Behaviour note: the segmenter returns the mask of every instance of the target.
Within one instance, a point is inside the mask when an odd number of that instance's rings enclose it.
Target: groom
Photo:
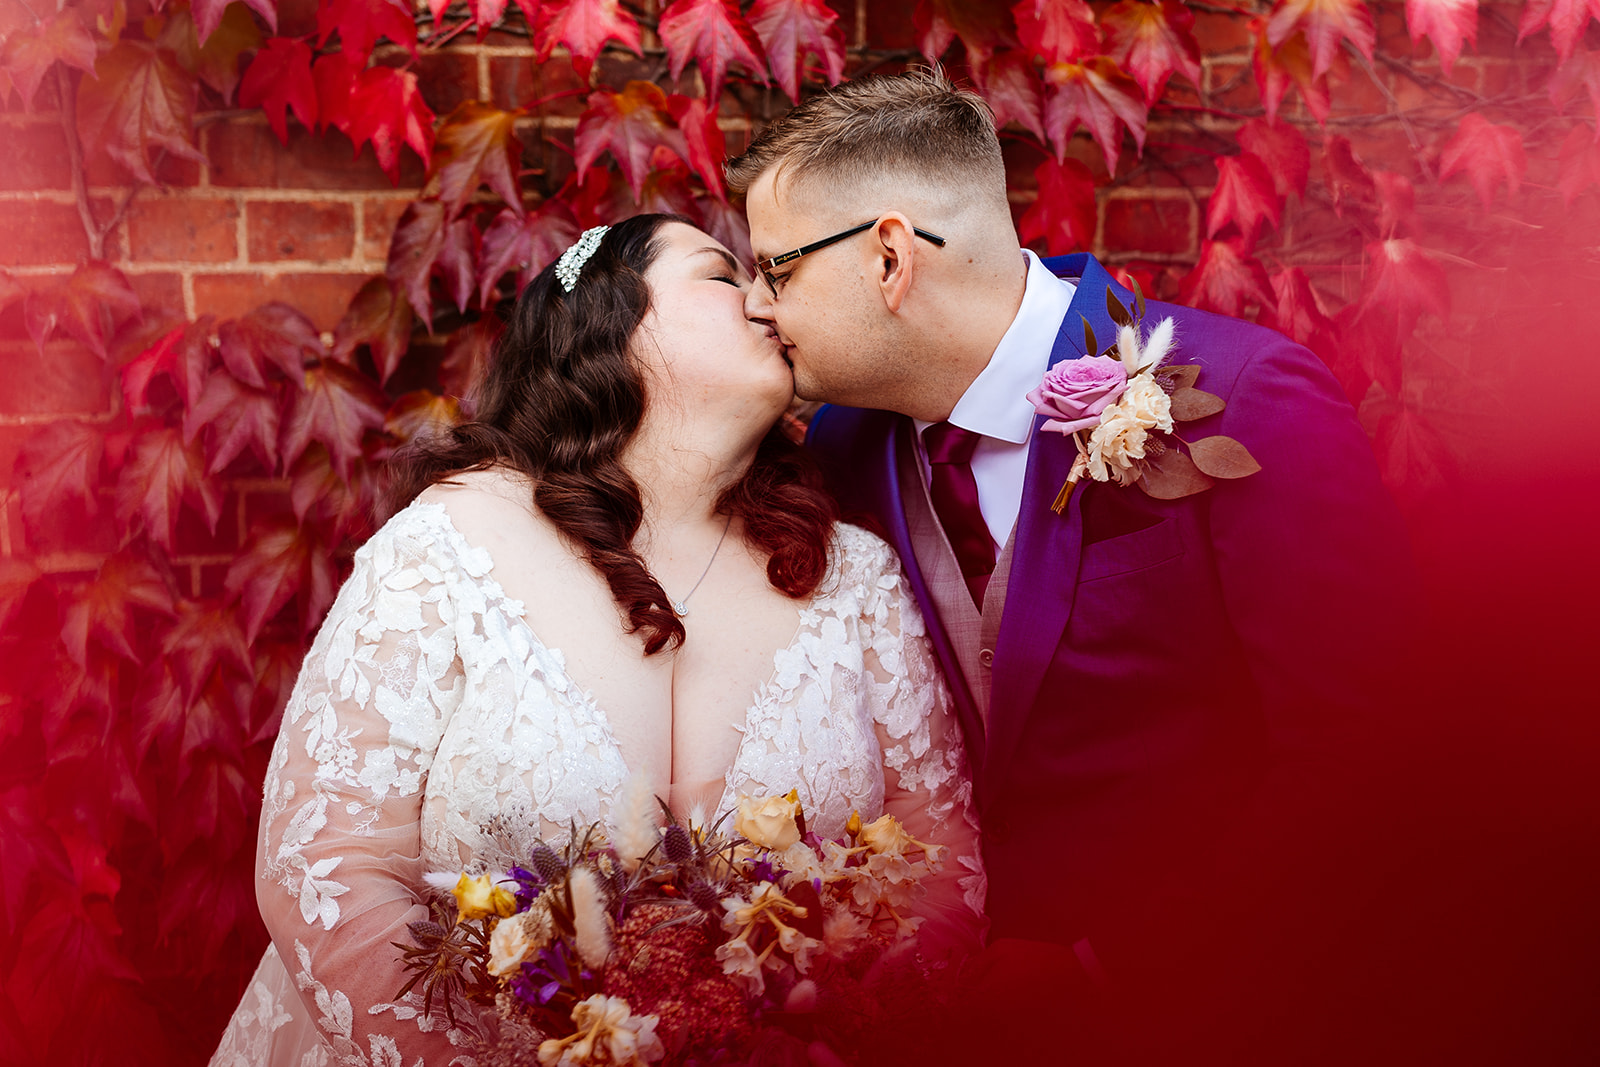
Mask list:
[[[1043,261],[1018,247],[993,120],[980,100],[928,72],[851,81],[788,112],[727,167],[731,186],[745,192],[759,274],[745,311],[776,326],[802,398],[827,401],[808,434],[847,513],[869,514],[899,552],[955,698],[975,777],[989,884],[989,974],[1025,999],[1047,987],[1067,1002],[1106,1004],[1098,1040],[1112,1058],[1204,1062],[1207,1047],[1258,1062],[1276,1036],[1249,1021],[1274,1003],[1321,995],[1318,979],[1360,940],[1360,761],[1374,749],[1387,669],[1408,635],[1411,582],[1404,533],[1352,408],[1318,359],[1274,332],[1236,319],[1150,302],[1144,329],[1171,315],[1178,340],[1168,363],[1199,367],[1197,386],[1227,402],[1222,412],[1177,427],[1186,442],[1224,433],[1246,446],[1262,470],[1179,500],[1154,499],[1136,487],[1083,479],[1059,515],[1051,507],[1078,454],[1071,438],[1044,431],[1027,396],[1052,364],[1086,356],[1085,319],[1102,350],[1118,335],[1107,308],[1108,289],[1131,309],[1135,300],[1088,254]],[[1182,1052],[1156,1052],[1149,1030],[1172,1025]]]

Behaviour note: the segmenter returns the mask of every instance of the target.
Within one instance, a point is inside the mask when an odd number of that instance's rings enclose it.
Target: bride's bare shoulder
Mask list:
[[[470,543],[483,544],[487,540],[500,540],[513,533],[520,539],[548,527],[548,523],[538,511],[533,501],[533,483],[527,476],[503,467],[458,473],[430,486],[419,495],[419,500],[443,506],[453,524]]]

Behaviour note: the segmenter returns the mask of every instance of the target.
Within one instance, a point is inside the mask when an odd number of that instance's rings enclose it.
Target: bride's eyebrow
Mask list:
[[[723,249],[710,247],[704,247],[697,250],[695,254],[712,254],[717,256],[725,262],[730,270],[737,275],[743,275],[748,272],[730,253]]]

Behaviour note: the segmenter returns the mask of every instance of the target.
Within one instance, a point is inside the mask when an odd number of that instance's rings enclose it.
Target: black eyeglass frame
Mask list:
[[[778,255],[757,261],[756,269],[766,283],[773,297],[777,298],[779,294],[779,284],[771,269],[791,262],[806,255],[865,231],[878,223],[880,219],[875,218],[844,231]],[[945,238],[913,226],[914,235],[928,241],[938,247],[944,247],[947,242]]]

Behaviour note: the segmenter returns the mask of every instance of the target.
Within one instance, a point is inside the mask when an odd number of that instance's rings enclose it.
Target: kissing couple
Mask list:
[[[462,871],[484,847],[484,828],[515,815],[546,843],[612,818],[642,792],[678,811],[726,812],[748,797],[792,795],[818,839],[837,839],[882,816],[947,857],[918,900],[912,959],[962,976],[960,1007],[947,1020],[951,1062],[1219,1062],[1281,1036],[1267,1021],[1317,995],[1304,981],[1347,930],[1339,903],[1361,880],[1343,854],[1357,759],[1382,709],[1385,679],[1410,625],[1412,587],[1404,535],[1353,410],[1316,356],[1256,324],[1144,300],[1086,254],[1043,260],[1018,245],[994,122],[982,102],[933,71],[843,83],[779,118],[727,170],[748,209],[756,271],[683,219],[643,215],[591,230],[525,289],[477,393],[472,419],[413,448],[393,470],[395,513],[364,547],[314,643],[290,699],[265,781],[256,891],[272,940],[212,1063],[468,1063],[494,1009],[461,1003],[448,1019],[406,985],[396,946],[430,916],[430,872]],[[780,427],[794,397],[823,402],[802,449]],[[850,1049],[812,1050],[814,1062],[838,1062]]]

